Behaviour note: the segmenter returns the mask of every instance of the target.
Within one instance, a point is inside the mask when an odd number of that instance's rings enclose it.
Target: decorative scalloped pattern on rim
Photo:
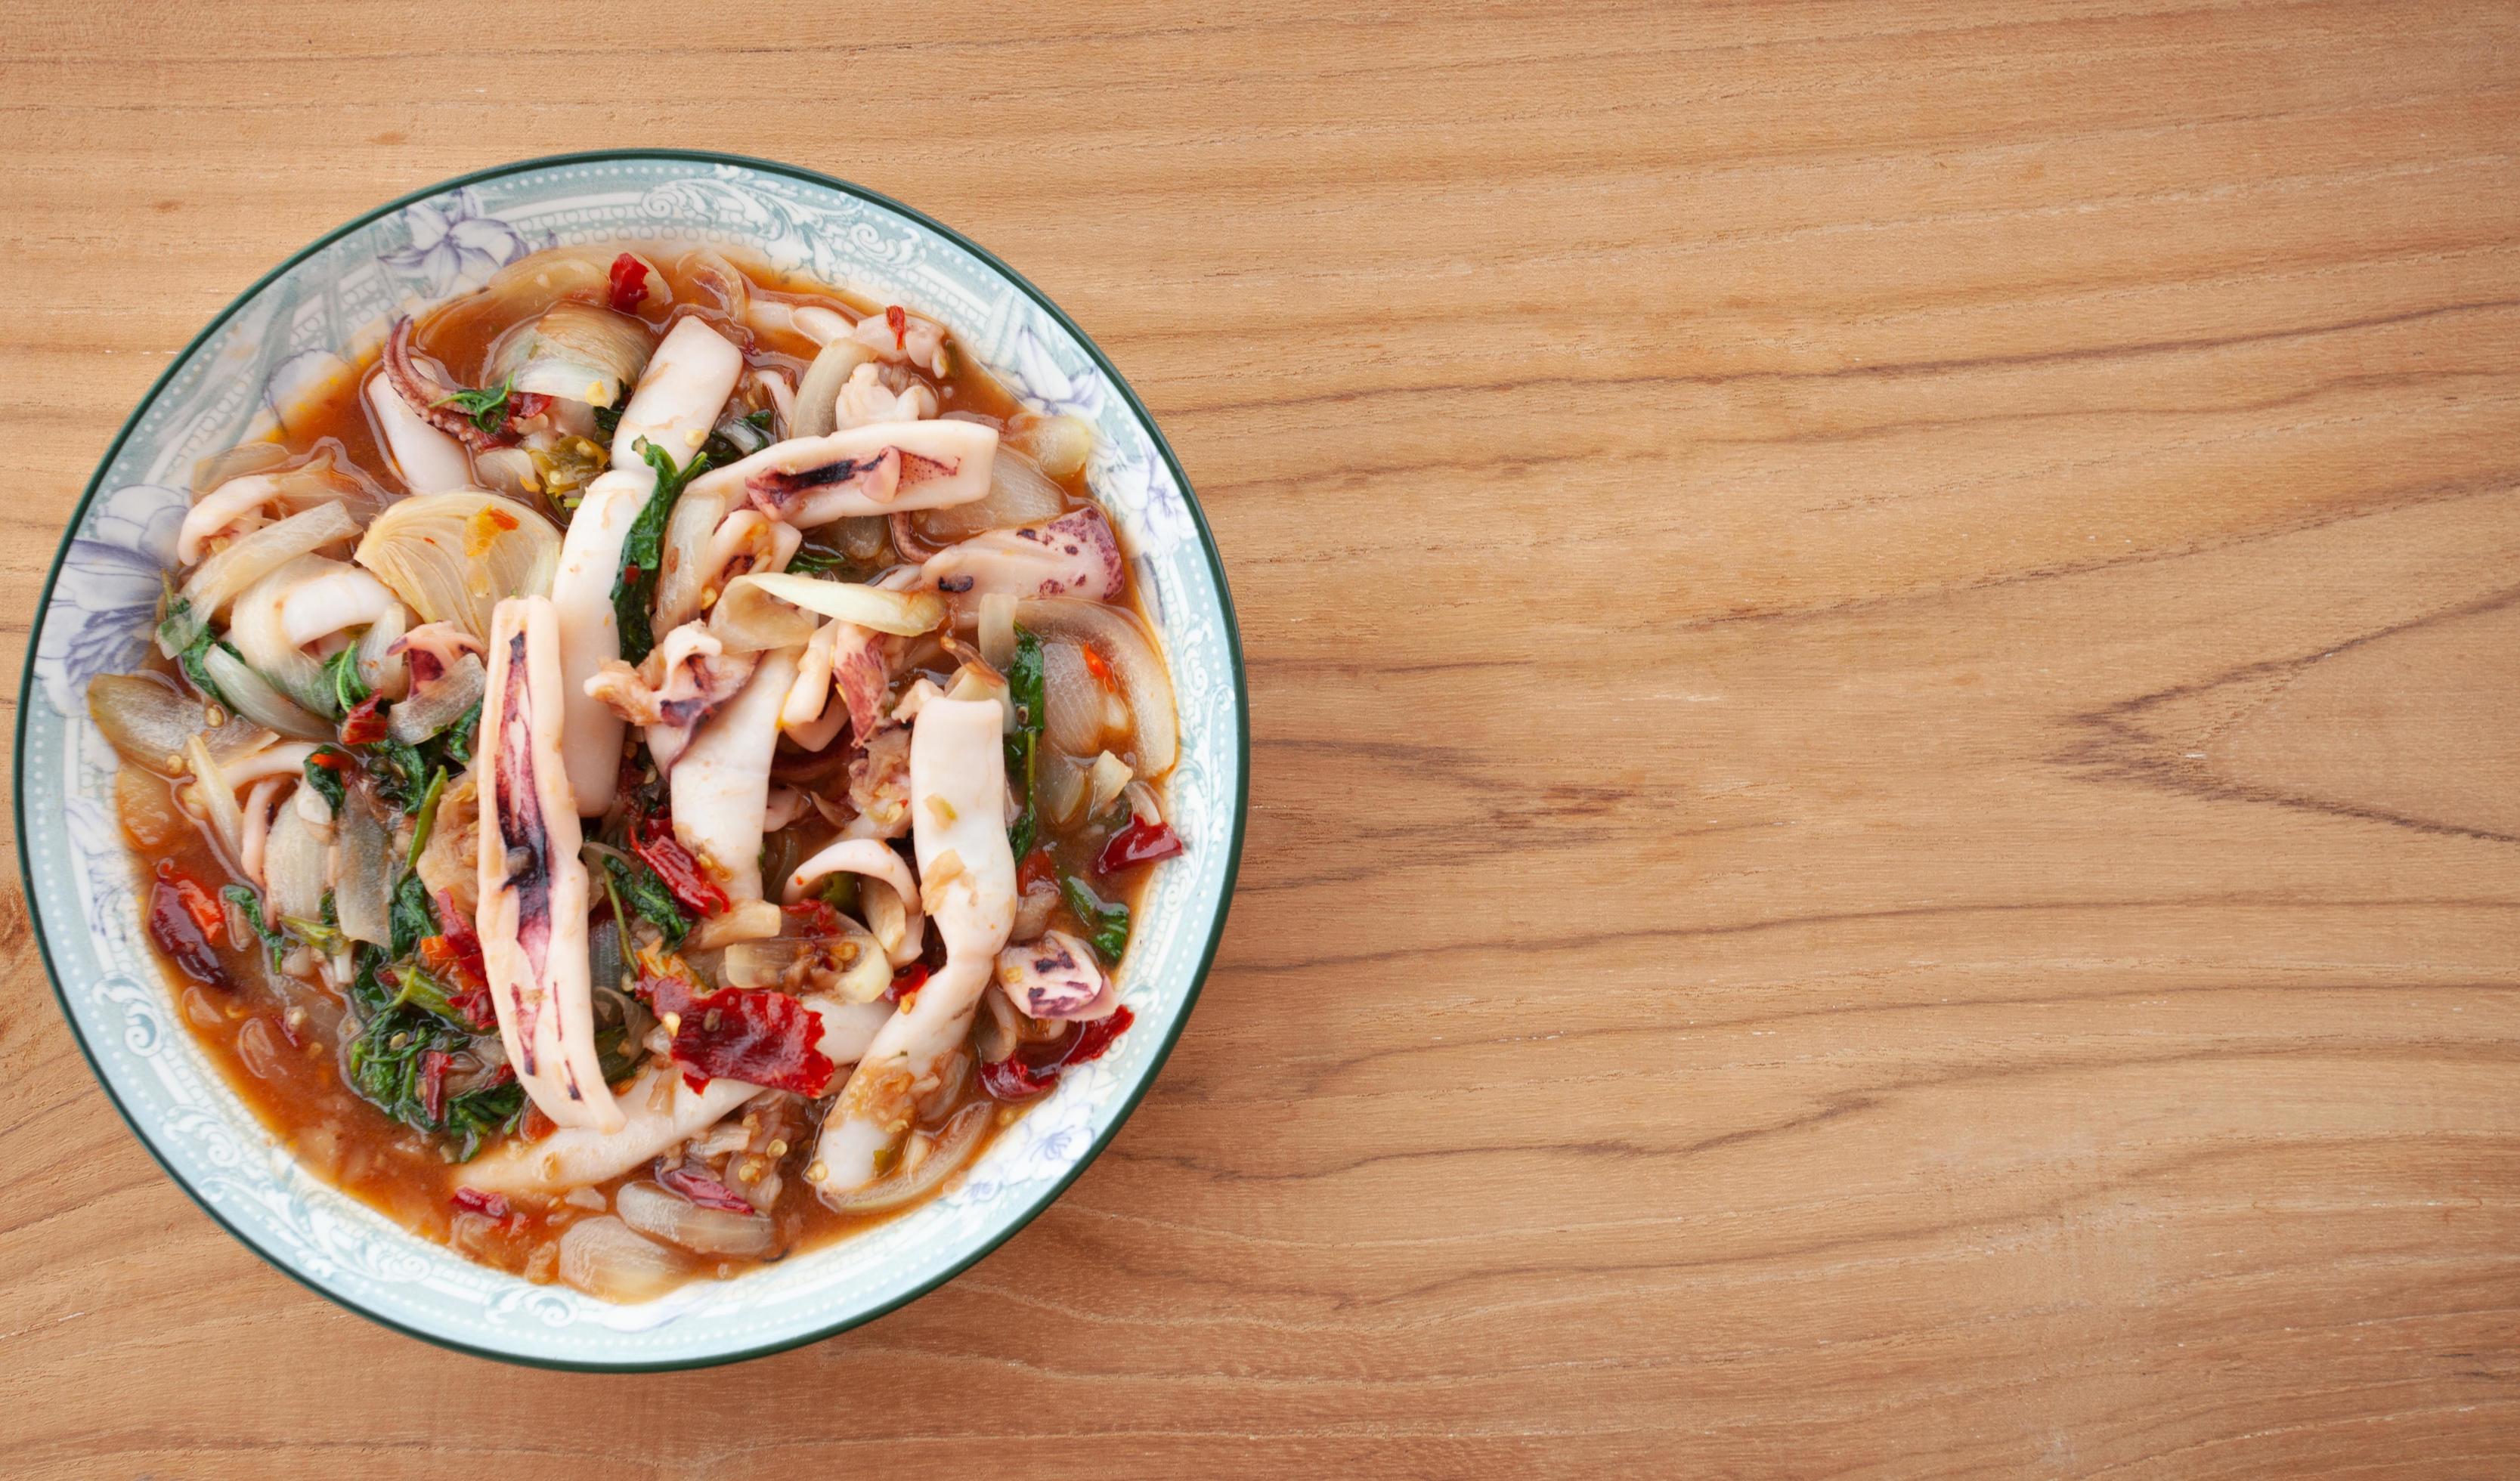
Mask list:
[[[1238,859],[1246,790],[1247,728],[1238,639],[1219,558],[1189,485],[1152,421],[1104,355],[1039,292],[978,247],[908,208],[846,183],[768,161],[660,150],[565,157],[500,166],[402,199],[329,234],[245,292],[160,377],[109,451],[74,516],[46,587],[19,709],[17,816],[22,868],[37,936],[68,1020],[111,1097],[158,1162],[221,1224],[283,1271],[354,1310],[428,1340],[487,1356],[551,1366],[625,1370],[690,1367],[761,1355],[844,1330],[934,1288],[1023,1226],[1093,1159],[1144,1094],[1181,1031],[1221,935]],[[1151,882],[1121,985],[1140,1026],[1009,1128],[956,1191],[868,1233],[726,1282],[698,1282],[654,1303],[622,1308],[481,1268],[411,1234],[301,1169],[224,1084],[187,1031],[140,935],[136,871],[113,823],[112,752],[83,711],[86,681],[138,659],[195,459],[276,425],[302,394],[375,346],[392,313],[469,290],[505,262],[543,247],[614,239],[713,242],[938,318],[1034,406],[1088,418],[1101,435],[1089,477],[1115,518],[1173,669],[1184,740],[1167,806],[1189,851]],[[30,828],[29,798],[62,799],[65,827]]]

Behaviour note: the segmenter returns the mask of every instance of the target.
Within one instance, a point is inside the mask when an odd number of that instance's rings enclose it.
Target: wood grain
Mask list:
[[[934,1297],[842,1338],[729,1371],[617,1379],[514,1371],[403,1340],[308,1295],[228,1240],[154,1169],[91,1083],[50,1003],[14,892],[0,920],[0,1423],[13,1475],[968,1475],[2488,1476],[2520,1466],[2520,13],[2507,4],[2013,3],[847,8],[759,28],[691,6],[123,6],[17,0],[0,10],[0,385],[11,483],[0,516],[0,642],[13,694],[39,579],[77,490],[126,409],[202,321],[295,245],[395,193],[504,157],[634,142],[727,148],[830,169],[922,205],[1008,255],[1089,327],[1146,394],[1205,500],[1242,610],[1256,729],[1245,879],[1208,993],[1159,1086],[1107,1154],[1047,1217]]]

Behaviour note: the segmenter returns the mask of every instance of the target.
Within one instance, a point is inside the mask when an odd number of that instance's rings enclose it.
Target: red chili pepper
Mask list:
[[[307,759],[310,763],[336,771],[347,771],[350,765],[350,758],[340,751],[328,748],[316,749]]]
[[[201,887],[179,877],[159,880],[152,887],[147,917],[147,928],[153,940],[174,965],[196,982],[231,990],[235,987],[218,957],[208,932],[202,924],[198,914],[185,896],[184,887],[188,885],[198,895]]]
[[[730,988],[694,1000],[682,1010],[672,1045],[672,1057],[684,1067],[684,1078],[694,1091],[704,1089],[712,1078],[729,1078],[816,1098],[827,1092],[836,1067],[816,1046],[822,1032],[819,1018],[798,1000],[771,990]]]
[[[350,710],[341,723],[338,739],[346,745],[364,745],[387,739],[388,730],[383,708],[385,701],[382,695],[372,695]],[[327,760],[324,765],[336,765],[337,761]]]
[[[625,252],[616,256],[609,268],[609,306],[616,312],[627,314],[634,312],[646,298],[649,270],[635,255]]]
[[[897,1003],[920,990],[931,976],[930,968],[922,962],[914,962],[896,971],[885,993],[887,1000]]]
[[[827,937],[842,935],[844,929],[838,912],[827,902],[817,899],[809,899],[781,907],[795,934],[808,937]]]
[[[898,305],[890,305],[885,310],[886,323],[896,337],[896,349],[906,351],[907,315],[905,309]]]
[[[1046,847],[1037,847],[1025,855],[1017,870],[1018,893],[1031,893],[1036,885],[1045,882],[1056,882],[1058,872],[1056,861]]]
[[[520,1126],[520,1134],[527,1142],[538,1141],[550,1135],[557,1130],[557,1125],[539,1106],[528,1101]]]
[[[1079,1025],[1054,1056],[1033,1064],[1014,1056],[978,1067],[983,1087],[992,1098],[1002,1100],[1020,1100],[1040,1095],[1055,1086],[1065,1068],[1101,1057],[1119,1035],[1133,1025],[1135,1015],[1125,1007],[1118,1007],[1108,1017]]]
[[[419,1071],[420,1094],[423,1106],[431,1122],[438,1120],[443,1116],[445,1075],[452,1055],[443,1051],[430,1050],[422,1054]]]
[[[1098,856],[1095,866],[1097,873],[1107,875],[1120,870],[1176,856],[1184,852],[1184,845],[1168,825],[1134,818],[1129,825],[1110,837]]]
[[[1092,646],[1080,645],[1079,650],[1091,676],[1106,691],[1117,690],[1118,682],[1107,661]]]
[[[506,1220],[514,1210],[514,1206],[504,1194],[489,1192],[467,1187],[457,1188],[449,1200],[457,1207],[499,1220]]]
[[[632,840],[632,852],[655,874],[679,903],[700,917],[712,916],[728,909],[729,901],[722,888],[709,878],[698,863],[673,836],[669,822],[661,815],[652,815],[641,824]]]
[[[755,1211],[750,1201],[719,1180],[705,1172],[679,1163],[669,1166],[659,1157],[653,1167],[654,1180],[662,1187],[699,1207],[749,1214]]]
[[[495,1026],[495,1011],[476,942],[469,959],[450,934],[421,938],[417,948],[423,965],[433,974],[451,983],[457,990],[448,994],[448,1003],[475,1029],[485,1030]]]
[[[204,933],[214,934],[225,925],[225,917],[222,905],[209,891],[175,867],[172,862],[160,860],[155,869],[157,877],[170,885],[186,911]]]

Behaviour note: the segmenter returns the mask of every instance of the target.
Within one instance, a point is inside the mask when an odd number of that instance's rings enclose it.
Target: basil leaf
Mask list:
[[[1031,851],[1038,832],[1036,783],[1038,752],[1045,720],[1044,668],[1040,640],[1029,630],[1019,625],[1015,626],[1016,650],[1009,670],[1010,699],[1014,708],[1015,729],[1006,737],[1006,768],[1011,777],[1020,776],[1022,785],[1022,809],[1010,829],[1011,849],[1018,862]]]
[[[494,434],[500,432],[507,417],[507,405],[513,390],[513,373],[496,386],[476,389],[460,389],[432,404],[439,406],[452,405],[469,417],[482,432]]]
[[[678,946],[690,929],[690,923],[659,875],[644,865],[633,868],[614,855],[604,855],[606,869],[622,898],[635,913],[656,926],[662,933],[668,950]],[[624,936],[624,956],[628,955],[627,935]]]
[[[338,814],[343,805],[346,793],[346,784],[341,772],[334,767],[323,764],[322,758],[328,756],[346,757],[347,753],[335,746],[319,746],[302,765],[306,784],[326,800],[335,815]]]
[[[237,907],[248,925],[263,944],[268,954],[270,967],[277,969],[287,949],[287,938],[281,930],[265,922],[258,893],[251,886],[242,883],[231,883],[222,889],[221,896]]]
[[[1061,875],[1061,890],[1068,906],[1088,931],[1090,944],[1106,965],[1116,965],[1127,947],[1131,925],[1131,912],[1126,905],[1103,901],[1073,875]]]
[[[633,444],[656,474],[655,489],[633,522],[623,544],[620,568],[612,593],[621,660],[636,665],[653,650],[652,608],[662,552],[662,541],[668,518],[686,484],[710,465],[706,452],[696,455],[687,467],[677,470],[670,455],[643,437]]]

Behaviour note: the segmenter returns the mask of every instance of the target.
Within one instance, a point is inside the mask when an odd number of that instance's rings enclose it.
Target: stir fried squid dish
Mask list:
[[[123,758],[116,802],[144,870],[145,924],[189,1024],[273,1131],[316,1173],[478,1262],[623,1301],[781,1257],[934,1196],[1065,1069],[1102,1055],[1132,1023],[1115,984],[1137,896],[1155,863],[1182,852],[1159,792],[1178,747],[1172,692],[1110,523],[1085,484],[1091,428],[1025,410],[934,321],[717,255],[556,248],[512,263],[479,292],[393,324],[373,362],[290,412],[280,432],[201,463],[148,665],[92,683],[90,712]]]

